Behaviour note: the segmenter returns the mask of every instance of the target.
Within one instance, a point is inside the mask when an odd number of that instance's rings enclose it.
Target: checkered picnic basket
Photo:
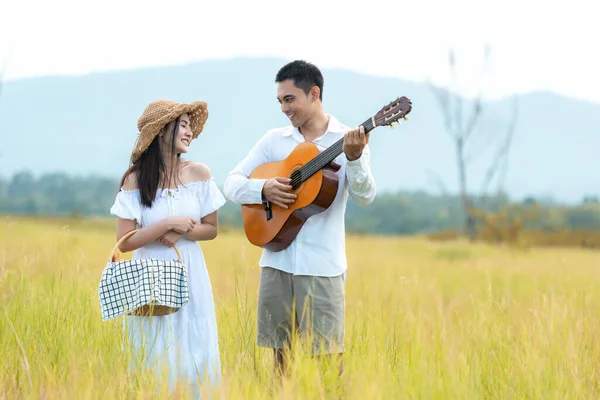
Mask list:
[[[98,291],[103,322],[122,315],[147,316],[156,316],[172,314],[189,302],[187,267],[183,262],[179,249],[175,245],[174,247],[179,259],[170,261],[150,259],[113,261],[113,256],[119,245],[138,230],[134,230],[123,236],[114,246],[100,280]]]

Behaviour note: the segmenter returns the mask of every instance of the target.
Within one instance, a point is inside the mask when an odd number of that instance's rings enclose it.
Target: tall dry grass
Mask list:
[[[255,312],[259,272],[257,262],[260,252],[246,242],[241,232],[223,231],[215,241],[202,243],[210,272],[218,314],[223,380],[213,398],[238,399],[291,398],[306,399],[337,398],[342,394],[344,399],[453,398],[460,399],[531,398],[556,399],[597,398],[600,393],[598,387],[600,284],[600,257],[595,252],[570,249],[519,250],[467,245],[460,242],[434,243],[418,238],[349,237],[347,243],[349,270],[347,281],[345,373],[338,383],[334,364],[320,365],[297,350],[289,377],[280,383],[273,377],[272,353],[255,345]],[[32,219],[4,217],[0,221],[0,399],[77,399],[168,398],[168,387],[148,371],[127,369],[132,355],[125,351],[120,321],[101,322],[97,293],[98,281],[115,238],[113,221]]]

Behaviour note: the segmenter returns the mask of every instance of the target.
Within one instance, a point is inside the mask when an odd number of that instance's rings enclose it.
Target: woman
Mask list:
[[[213,240],[218,234],[217,210],[225,203],[225,199],[212,179],[209,169],[203,164],[180,159],[180,155],[187,152],[192,141],[202,132],[208,116],[207,104],[203,102],[181,104],[167,100],[159,100],[148,105],[138,121],[139,136],[131,158],[131,166],[124,175],[111,214],[117,216],[117,241],[133,229],[139,229],[118,247],[123,252],[133,251],[132,259],[150,259],[171,260],[177,256],[172,246],[176,244],[188,269],[189,303],[173,314],[153,317],[129,316],[124,317],[127,331],[136,352],[134,357],[143,358],[149,367],[157,368],[159,373],[169,377],[172,385],[179,383],[198,385],[208,379],[213,385],[219,382],[221,376],[217,329],[212,289],[202,250],[197,241]]]

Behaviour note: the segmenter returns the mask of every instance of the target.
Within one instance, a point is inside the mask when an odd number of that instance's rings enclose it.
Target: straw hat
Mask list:
[[[207,103],[200,101],[189,103],[179,103],[169,100],[159,100],[153,102],[148,105],[138,120],[139,135],[133,150],[131,157],[131,163],[137,161],[141,155],[148,147],[163,127],[181,115],[187,113],[190,118],[190,125],[193,135],[193,139],[196,139],[202,131],[208,117]]]

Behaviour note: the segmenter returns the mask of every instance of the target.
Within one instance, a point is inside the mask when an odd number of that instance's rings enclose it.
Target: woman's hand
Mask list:
[[[195,219],[185,216],[172,216],[167,219],[169,230],[175,231],[176,233],[183,234],[187,233],[193,230],[196,223]]]
[[[170,230],[172,231],[167,232],[157,239],[161,244],[167,247],[173,247],[178,240],[184,235],[173,230]]]

